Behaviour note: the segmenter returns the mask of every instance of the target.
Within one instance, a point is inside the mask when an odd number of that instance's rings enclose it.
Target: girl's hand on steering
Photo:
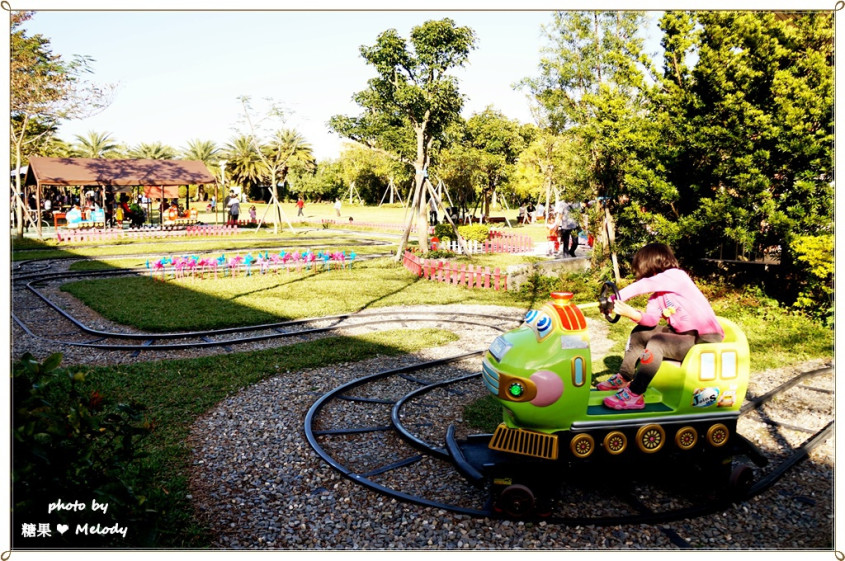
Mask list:
[[[615,300],[614,303],[613,312],[618,315],[626,317],[638,323],[642,316],[641,312],[635,308],[620,300]]]

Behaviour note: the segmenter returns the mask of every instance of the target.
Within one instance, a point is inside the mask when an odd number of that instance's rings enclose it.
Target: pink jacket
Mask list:
[[[653,293],[649,298],[646,309],[639,323],[644,326],[656,326],[663,316],[675,331],[680,332],[695,330],[700,335],[717,333],[724,336],[724,332],[707,300],[689,276],[682,270],[674,268],[640,280],[620,290],[620,296],[623,301],[642,294]]]

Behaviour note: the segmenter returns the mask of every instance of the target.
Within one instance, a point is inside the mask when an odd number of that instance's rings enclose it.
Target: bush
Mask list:
[[[458,232],[465,240],[476,241],[480,243],[486,241],[489,237],[489,226],[485,224],[473,224],[469,225],[463,225],[458,227]]]
[[[455,257],[456,255],[453,251],[441,249],[440,250],[430,251],[424,255],[426,259],[450,259]]]
[[[564,290],[564,281],[559,277],[546,276],[536,273],[529,277],[519,288],[520,295],[533,301],[538,299],[542,301],[548,298],[551,292]]]
[[[803,272],[805,280],[803,287],[794,305],[813,316],[822,319],[830,319],[833,314],[833,294],[832,283],[835,266],[833,252],[834,240],[833,235],[799,236],[789,245],[795,256],[796,263]]]
[[[137,404],[112,404],[96,390],[84,391],[85,374],[60,368],[61,354],[54,354],[40,364],[27,353],[13,368],[14,405],[12,478],[14,497],[14,528],[21,528],[23,524],[64,523],[75,529],[77,524],[91,524],[130,526],[136,540],[142,525],[144,496],[139,495],[131,482],[137,481],[140,471],[137,443],[151,431]],[[109,536],[78,534],[74,531],[30,540],[15,533],[16,545],[47,547],[127,545],[121,534]],[[86,504],[84,511],[55,510],[46,517],[50,505],[57,501]],[[93,512],[92,503],[95,499],[101,505],[108,505],[106,512]]]
[[[451,225],[447,223],[442,223],[435,225],[433,235],[441,240],[448,239],[454,239],[454,231]]]

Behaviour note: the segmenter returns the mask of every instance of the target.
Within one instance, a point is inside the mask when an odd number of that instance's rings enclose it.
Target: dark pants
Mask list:
[[[707,334],[699,335],[695,332],[678,333],[668,326],[647,327],[638,325],[633,330],[628,340],[624,357],[619,373],[628,380],[632,380],[629,387],[630,392],[638,395],[642,395],[659,369],[664,359],[682,361],[693,345],[700,343],[710,343],[721,342],[723,338],[720,334]]]
[[[561,241],[562,251],[564,254],[568,254],[573,257],[575,256],[575,252],[579,243],[577,233],[577,229],[559,229],[559,236]]]

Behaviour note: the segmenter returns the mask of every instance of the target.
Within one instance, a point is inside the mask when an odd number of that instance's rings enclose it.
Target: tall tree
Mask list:
[[[776,13],[772,12],[704,12],[689,14],[668,13],[661,21],[669,48],[666,57],[683,62],[682,49],[691,44],[699,56],[693,69],[664,62],[664,95],[656,98],[656,105],[672,118],[661,118],[664,136],[685,137],[674,159],[667,161],[670,177],[681,193],[679,213],[681,230],[690,250],[706,256],[719,251],[718,239],[740,247],[740,252],[758,253],[765,246],[779,246],[786,252],[795,236],[829,233],[832,229],[833,171],[833,15],[829,12]],[[685,38],[693,24],[701,31],[691,34],[692,44]]]
[[[119,147],[117,143],[111,140],[111,133],[90,131],[86,136],[79,135],[75,135],[76,142],[72,146],[72,152],[74,157],[89,158],[105,158],[114,157]]]
[[[301,178],[307,175],[313,175],[316,171],[317,166],[312,147],[301,133],[293,129],[286,128],[277,131],[273,134],[268,143],[261,147],[268,162],[280,165],[278,176],[278,185],[287,186],[289,177]],[[277,192],[277,197],[287,196],[286,192],[281,194]]]
[[[182,157],[188,160],[202,161],[209,170],[216,170],[220,161],[220,149],[214,141],[194,139],[188,142],[187,147],[181,150]],[[205,190],[205,186],[198,186],[197,191],[199,200],[206,200],[208,195]],[[218,183],[214,184],[214,195],[215,201],[219,200]]]
[[[176,158],[176,150],[170,146],[166,145],[159,141],[149,143],[142,143],[129,149],[129,158],[163,160],[168,160]]]
[[[248,190],[254,185],[259,184],[263,175],[262,161],[255,143],[252,137],[248,135],[241,135],[232,139],[223,149],[223,155],[226,162],[226,171],[232,183],[239,185],[244,189]]]
[[[259,116],[254,110],[249,96],[239,96],[243,109],[242,116],[249,129],[249,134],[243,137],[252,143],[253,153],[261,163],[256,168],[259,177],[267,183],[271,192],[276,218],[273,223],[274,233],[278,233],[278,226],[282,221],[284,212],[281,207],[278,187],[285,182],[292,159],[299,158],[306,160],[311,157],[311,147],[306,142],[303,136],[294,130],[282,128],[286,120],[287,112],[279,103],[271,99],[267,100],[269,104],[265,114]],[[292,232],[293,227],[289,220],[285,219]],[[273,130],[268,135],[267,130]]]
[[[41,35],[28,36],[21,26],[34,16],[32,11],[12,11],[10,15],[11,27],[10,52],[10,136],[14,164],[18,170],[23,165],[29,153],[29,149],[55,133],[59,123],[63,120],[88,116],[101,110],[110,104],[113,86],[98,87],[82,80],[83,75],[90,72],[90,58],[76,56],[69,62],[62,60],[61,56],[53,54],[49,40]],[[15,187],[17,236],[23,235],[24,217],[24,205],[19,195],[21,191],[20,175],[16,174]],[[37,205],[40,209],[40,192],[36,191]],[[36,221],[39,239],[41,235],[40,221]]]
[[[415,171],[415,185],[412,206],[397,252],[396,261],[401,259],[411,230],[414,211],[418,218],[418,229],[421,249],[428,247],[428,216],[425,190],[427,170],[430,164],[433,143],[442,136],[449,124],[458,119],[463,105],[463,97],[459,92],[457,80],[450,71],[465,64],[476,42],[475,32],[468,27],[458,27],[453,20],[447,18],[437,21],[431,20],[411,29],[410,42],[401,37],[395,29],[389,29],[378,36],[375,46],[361,46],[361,55],[377,71],[377,76],[369,80],[369,88],[355,94],[354,99],[364,110],[358,117],[333,116],[329,126],[341,136],[390,153],[413,164]]]
[[[188,160],[202,161],[209,168],[215,167],[219,160],[220,149],[215,142],[208,140],[203,140],[195,139],[188,142],[187,146],[181,151],[181,155]]]
[[[594,193],[605,204],[605,222],[603,230],[606,234],[615,276],[619,278],[613,216],[624,203],[631,180],[644,167],[635,160],[642,142],[641,130],[647,123],[643,108],[644,70],[651,65],[642,50],[643,39],[637,35],[646,20],[643,12],[555,12],[553,23],[543,29],[551,44],[545,49],[540,64],[540,76],[522,82],[536,98],[545,120],[553,131],[559,133],[566,130],[579,137],[589,171],[589,177]]]

